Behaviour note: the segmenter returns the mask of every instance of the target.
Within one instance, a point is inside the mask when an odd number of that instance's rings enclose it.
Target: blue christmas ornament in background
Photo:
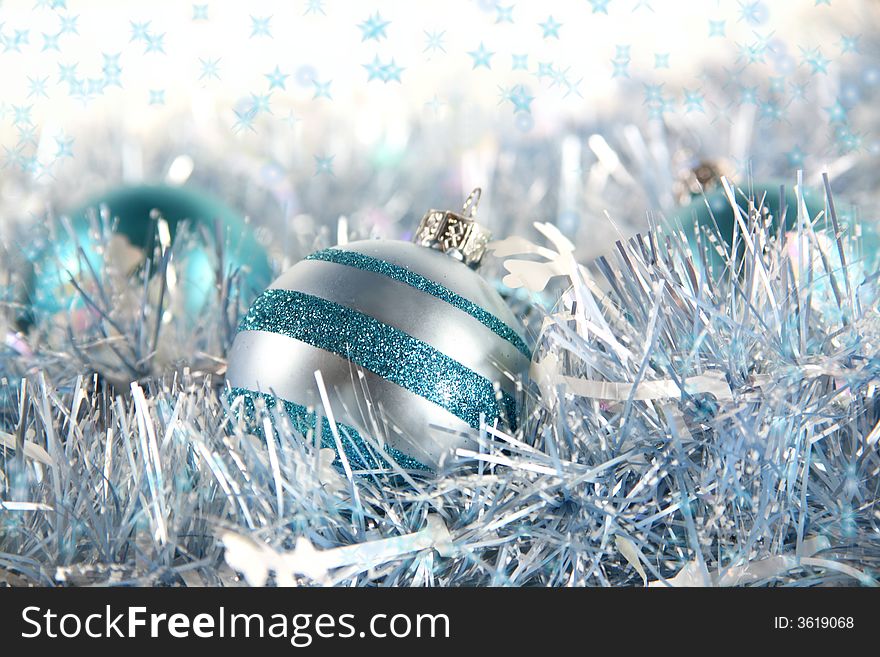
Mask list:
[[[715,234],[715,226],[729,253],[733,245],[737,221],[733,208],[720,182],[723,173],[719,164],[711,162],[702,162],[691,170],[681,183],[684,189],[681,195],[681,208],[673,217],[674,224],[682,228],[688,239],[698,266],[697,230],[701,244],[707,252],[708,263],[714,274],[719,275],[728,265],[727,259],[718,250],[715,245],[708,242],[708,234]],[[770,222],[771,234],[777,236],[784,212],[785,231],[796,229],[798,213],[798,196],[793,186],[776,181],[765,181],[748,184],[733,185],[737,205],[748,219],[750,201],[760,207],[765,221]],[[804,188],[803,197],[810,221],[824,208],[824,196]],[[742,257],[744,250],[740,231],[738,257]],[[785,192],[780,196],[781,188]]]
[[[381,240],[360,241],[314,253],[285,272],[252,304],[230,350],[227,377],[233,403],[241,396],[246,417],[253,417],[255,400],[261,398],[269,405],[282,404],[297,430],[319,432],[321,445],[336,449],[338,441],[352,469],[384,467],[390,459],[409,469],[438,469],[457,447],[477,448],[470,434],[484,422],[510,429],[517,425],[516,399],[519,383],[531,361],[522,326],[493,287],[474,271],[486,250],[490,233],[473,219],[481,191],[475,189],[461,213],[431,210],[423,217],[413,243]]]
[[[163,251],[173,243],[185,221],[189,236],[180,249],[175,248],[168,288],[175,312],[181,312],[194,321],[209,307],[217,292],[221,262],[223,279],[238,271],[241,294],[252,299],[271,279],[271,269],[265,249],[257,241],[252,229],[239,214],[214,197],[192,186],[144,185],[118,187],[103,193],[69,214],[69,229],[61,225],[51,240],[34,255],[27,293],[31,313],[47,315],[84,308],[81,296],[71,282],[71,278],[81,281],[92,278],[92,272],[100,281],[109,270],[124,276],[149,265],[152,275],[160,270]],[[101,232],[102,219],[116,226],[109,238]],[[25,317],[23,323],[27,326],[30,318]]]

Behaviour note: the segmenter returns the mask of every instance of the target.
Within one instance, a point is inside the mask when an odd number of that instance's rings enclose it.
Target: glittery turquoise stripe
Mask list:
[[[346,458],[353,469],[360,470],[385,469],[389,467],[388,461],[373,448],[353,427],[337,422],[336,424]],[[257,421],[255,399],[262,398],[269,410],[276,406],[276,397],[242,388],[232,387],[228,394],[230,405],[238,396],[243,398],[243,410],[245,422],[253,432],[263,435],[262,428]],[[304,435],[316,428],[317,416],[305,407],[286,400],[280,401],[294,428]],[[383,448],[387,455],[405,469],[431,471],[423,463],[385,444]],[[333,449],[338,454],[329,423],[326,417],[322,417],[321,440],[321,447]]]
[[[476,304],[450,290],[444,286],[403,267],[356,252],[335,248],[331,248],[316,252],[306,258],[308,260],[319,260],[348,266],[384,275],[392,279],[406,284],[446,302],[472,316],[502,338],[509,342],[528,358],[531,359],[531,352],[521,337],[511,328],[502,321]]]
[[[500,405],[492,382],[425,343],[395,328],[353,309],[301,292],[270,288],[257,298],[239,326],[240,331],[251,330],[266,331],[287,336],[339,355],[364,368],[440,406],[475,428],[479,428],[481,413],[490,424],[500,416],[503,422],[515,428],[515,404],[510,396],[500,391]]]

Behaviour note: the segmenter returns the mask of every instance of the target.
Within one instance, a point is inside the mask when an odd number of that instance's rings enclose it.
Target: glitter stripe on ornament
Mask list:
[[[230,371],[226,378],[230,386],[267,394],[313,410],[326,409],[314,372],[320,371],[330,398],[330,410],[337,421],[356,428],[362,436],[374,439],[372,444],[387,444],[434,469],[459,446],[478,447],[468,424],[432,402],[362,367],[356,366],[344,357],[281,334],[263,331],[246,331],[238,334],[228,356]]]
[[[255,403],[255,399],[262,399],[270,411],[279,401],[295,429],[304,435],[310,431],[314,431],[317,424],[317,415],[301,405],[271,395],[233,386],[226,395],[231,405],[238,397],[243,398],[243,415],[245,422],[254,432],[262,437],[263,431],[257,419]],[[351,466],[356,469],[365,470],[386,469],[390,467],[388,460],[366,441],[356,429],[337,421],[336,425],[342,439],[343,450]],[[426,465],[386,444],[382,446],[386,454],[404,469],[413,470],[432,471]],[[322,417],[320,448],[329,448],[338,453],[327,417]]]
[[[319,260],[302,260],[272,283],[271,288],[292,290],[321,298],[366,314],[407,334],[429,345],[480,375],[499,384],[502,390],[515,397],[517,384],[513,373],[525,371],[530,363],[516,348],[471,316],[450,307],[448,303],[412,287],[379,274]],[[447,257],[443,256],[450,266],[459,267]],[[297,396],[290,398],[303,404],[302,399]]]
[[[509,342],[528,358],[531,359],[531,353],[525,342],[515,331],[502,321],[481,307],[442,285],[404,267],[360,253],[336,248],[330,248],[309,255],[305,260],[319,260],[348,266],[384,275],[396,281],[401,282],[444,301],[475,318],[499,336]]]
[[[481,413],[489,424],[500,417],[503,423],[515,429],[516,420],[514,399],[505,393],[495,391],[493,383],[425,343],[397,329],[353,309],[301,292],[273,288],[266,291],[255,301],[241,323],[238,331],[266,331],[287,336],[336,354],[430,401],[453,414],[474,428],[479,428]]]

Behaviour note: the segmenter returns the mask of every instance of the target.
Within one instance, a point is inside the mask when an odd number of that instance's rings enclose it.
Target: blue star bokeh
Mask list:
[[[257,171],[271,170],[339,187],[358,176],[369,202],[394,197],[390,188],[372,184],[367,195],[364,170],[387,171],[437,159],[439,198],[455,197],[499,167],[504,147],[533,156],[537,147],[565,152],[565,139],[581,140],[574,170],[589,174],[577,184],[578,194],[600,193],[610,214],[625,214],[630,209],[611,207],[596,177],[604,142],[620,156],[613,136],[629,125],[648,137],[660,127],[694,138],[667,142],[668,149],[727,157],[745,171],[806,169],[814,174],[845,158],[871,158],[880,151],[878,112],[880,25],[876,4],[863,0],[790,0],[784,5],[757,0],[714,0],[698,4],[667,0],[551,0],[541,3],[492,0],[453,0],[443,3],[402,3],[389,0],[260,0],[245,4],[205,0],[195,3],[144,3],[122,0],[98,11],[85,0],[7,0],[0,5],[0,77],[4,90],[0,113],[0,172],[35,190],[63,184],[84,198],[103,180],[156,175],[149,164],[131,165],[132,148],[107,147],[101,162],[99,133],[111,129],[140,143],[183,134],[167,127],[186,123],[188,147],[256,161]],[[531,210],[558,211],[539,197],[564,188],[562,160],[544,166]],[[747,118],[751,144],[764,143],[764,155],[735,144]],[[320,211],[299,195],[293,214]],[[624,180],[605,159],[602,180]],[[632,185],[665,185],[659,178],[649,184],[634,174]],[[328,220],[339,210],[325,207]]]

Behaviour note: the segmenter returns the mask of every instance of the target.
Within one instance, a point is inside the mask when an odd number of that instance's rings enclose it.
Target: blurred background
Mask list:
[[[876,448],[880,422],[876,401],[880,236],[858,237],[880,214],[880,2],[874,0],[199,0],[0,0],[0,439],[0,583],[235,583],[236,575],[220,565],[219,529],[236,529],[283,551],[305,536],[320,549],[417,531],[430,507],[449,518],[462,559],[435,559],[431,551],[337,580],[360,584],[629,584],[663,577],[720,583],[874,584],[878,569]],[[413,493],[394,472],[336,484],[316,467],[309,440],[260,441],[244,440],[221,390],[239,320],[276,275],[318,248],[367,237],[408,239],[428,208],[456,209],[478,185],[483,191],[478,218],[506,243],[527,287],[505,287],[501,258],[487,257],[481,270],[523,322],[534,359],[529,375],[514,378],[523,420],[515,442],[495,442]],[[742,240],[721,258],[715,245],[733,234],[734,208],[747,195],[767,198],[767,231],[748,213],[767,258],[742,258]],[[615,242],[664,221],[721,229],[643,242],[615,251]],[[817,223],[815,233],[775,240],[783,213],[792,228],[795,202]],[[579,262],[606,271],[597,285],[616,288],[603,300],[567,256],[569,243]],[[827,172],[841,228],[835,250],[822,178]],[[721,174],[747,193],[729,201],[717,188]],[[634,396],[644,377],[658,386],[649,398]],[[473,343],[455,339],[448,355],[457,359]],[[726,275],[707,293],[703,272]],[[658,255],[671,266],[640,266]],[[382,398],[369,401],[386,423]],[[790,194],[801,175],[804,194]]]
[[[584,261],[608,251],[618,237],[646,227],[648,213],[672,215],[682,203],[681,180],[702,161],[719,161],[737,184],[773,179],[793,184],[799,168],[813,186],[827,170],[836,191],[868,221],[876,214],[877,178],[880,3],[866,0],[705,0],[699,3],[668,0],[450,0],[443,2],[336,0],[232,1],[3,0],[0,15],[0,238],[68,211],[122,183],[198,184],[249,218],[278,271],[319,245],[336,243],[338,218],[345,215],[351,236],[407,237],[427,207],[457,207],[474,186],[484,187],[481,215],[497,236],[531,235],[531,221],[553,221],[575,244]]]

